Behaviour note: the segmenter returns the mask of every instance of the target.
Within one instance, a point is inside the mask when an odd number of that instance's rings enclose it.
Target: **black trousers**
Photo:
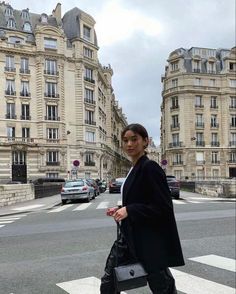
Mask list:
[[[132,258],[130,258],[130,253],[128,249],[127,245],[125,245],[124,240],[120,239],[122,240],[115,241],[108,256],[104,270],[105,272],[104,276],[101,279],[100,294],[117,294],[121,293],[116,291],[114,283],[113,269],[116,265],[116,261],[120,265],[128,262],[132,262]],[[178,294],[175,285],[175,281],[169,269],[165,268],[166,269],[156,269],[148,273],[148,284],[153,294]],[[116,256],[116,250],[117,242],[118,242],[119,249],[118,256]]]

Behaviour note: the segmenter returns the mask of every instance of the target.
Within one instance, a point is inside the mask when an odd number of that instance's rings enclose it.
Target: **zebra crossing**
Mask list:
[[[6,226],[4,225],[10,224],[26,216],[26,214],[20,214],[18,215],[12,215],[1,217],[0,218],[0,228],[2,228]]]
[[[122,204],[122,201],[120,200],[116,202],[112,201],[109,201],[105,200],[105,201],[96,202],[82,203],[79,204],[73,203],[68,204],[54,208],[50,209],[47,213],[54,213],[61,212],[67,210],[78,211],[82,211],[88,209],[94,209],[98,210],[103,209],[103,210],[113,206],[120,205]],[[219,201],[217,201],[210,199],[202,198],[198,198],[198,200],[193,200],[189,198],[189,199],[186,200],[182,199],[173,199],[173,204],[176,205],[181,205],[205,203],[210,203],[208,202],[215,203],[219,203]],[[229,203],[231,203],[230,200]]]
[[[235,294],[235,288],[213,281],[209,279],[211,275],[211,271],[208,271],[208,279],[200,277],[191,273],[187,273],[183,271],[174,269],[170,269],[176,281],[176,285],[178,292],[181,291],[181,293],[190,294]],[[100,279],[92,276],[76,280],[68,281],[56,284],[59,287],[65,291],[70,294],[99,294]],[[210,267],[233,272],[236,273],[236,260],[229,258],[211,254],[213,255],[197,256],[199,257],[188,258],[188,260],[198,263],[200,263]],[[148,287],[146,287],[126,292],[122,292],[122,294],[132,293],[141,294],[149,293]]]

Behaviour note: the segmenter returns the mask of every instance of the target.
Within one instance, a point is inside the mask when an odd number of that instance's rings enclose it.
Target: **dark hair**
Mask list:
[[[130,130],[131,131],[135,133],[140,135],[143,139],[148,139],[148,133],[146,129],[140,124],[136,123],[132,123],[134,124],[130,124],[124,128],[121,134],[121,139],[123,140],[125,133]],[[145,146],[145,149],[147,146],[149,145]]]

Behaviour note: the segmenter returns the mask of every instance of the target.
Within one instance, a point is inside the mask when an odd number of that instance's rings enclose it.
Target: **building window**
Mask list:
[[[94,122],[94,112],[92,111],[86,110],[85,113],[86,116],[85,123],[93,125],[97,124]]]
[[[30,120],[30,108],[29,104],[22,104],[21,107],[21,119],[24,120]]]
[[[47,105],[46,111],[47,109],[47,114],[46,119],[49,120],[59,120],[58,113],[58,106],[52,105]]]
[[[203,115],[201,114],[196,114],[196,127],[204,127]]]
[[[30,96],[29,87],[29,82],[27,81],[21,81],[21,89],[20,96],[28,97]]]
[[[58,128],[47,128],[47,139],[50,140],[58,140],[59,136],[59,134],[58,136],[59,132]]]
[[[199,164],[204,164],[205,163],[204,158],[204,152],[196,152],[196,163]]]
[[[46,59],[45,62],[45,73],[48,74],[53,75],[57,75],[57,64],[56,60],[54,60]]]
[[[182,158],[182,154],[181,153],[177,153],[173,155],[173,165],[182,164],[183,164]]]
[[[48,22],[48,18],[46,14],[42,14],[41,17],[41,19],[40,19],[42,23],[47,23]]]
[[[87,131],[86,130],[85,137],[86,142],[94,143],[95,141],[95,132]]]
[[[195,86],[201,86],[201,78],[195,78],[194,83]]]
[[[7,103],[6,106],[6,118],[9,119],[16,119],[15,108],[15,103]]]
[[[14,19],[10,18],[9,20],[8,18],[7,24],[7,28],[16,28],[16,24]]]
[[[213,151],[211,154],[211,162],[214,163],[219,163],[219,159],[218,156],[219,156],[218,152]]]
[[[230,136],[231,140],[230,141],[230,146],[235,146],[236,144],[236,133],[231,133]]]
[[[7,127],[7,134],[8,140],[11,140],[15,138],[15,127]]]
[[[85,67],[85,71],[84,78],[85,80],[93,83],[95,82],[93,79],[93,70],[89,68]]]
[[[231,152],[229,155],[229,161],[232,163],[236,163],[236,152]]]
[[[179,108],[178,102],[178,98],[176,95],[175,97],[171,97],[171,102],[172,106],[171,104],[171,109],[174,109]]]
[[[92,40],[91,39],[91,28],[87,27],[89,26],[84,25],[83,28],[83,38],[88,41]]]
[[[57,40],[55,39],[44,38],[44,48],[49,49],[57,49]]]
[[[6,56],[6,64],[5,69],[6,71],[15,72],[14,57],[12,56]]]
[[[94,158],[94,154],[89,152],[85,154],[85,166],[95,166]]]
[[[13,151],[12,154],[12,164],[15,165],[25,165],[26,163],[26,152],[24,151]]]
[[[8,95],[14,95],[16,94],[15,89],[15,81],[13,80],[6,80],[6,87],[5,94]]]
[[[202,96],[195,96],[195,107],[203,107],[202,100]]]
[[[198,73],[200,73],[201,69],[200,68],[200,61],[198,60],[194,60],[193,63],[193,72]]]
[[[229,65],[229,70],[232,71],[236,71],[236,63],[234,62],[230,62]]]
[[[211,116],[211,127],[218,127],[217,119],[217,115],[213,114]]]
[[[211,146],[215,146],[218,147],[219,145],[218,137],[218,133],[212,133],[211,136]]]
[[[230,79],[230,87],[234,87],[235,89],[236,85],[236,79]]]
[[[208,67],[207,65],[208,69],[207,70],[209,74],[215,74],[216,73],[215,68],[215,63],[213,62],[208,62]]]
[[[21,15],[22,19],[25,19],[26,20],[30,18],[29,15],[29,14],[28,10],[22,10]]]
[[[231,116],[231,127],[236,127],[236,114],[232,115]]]
[[[213,108],[218,108],[217,103],[217,97],[213,96],[211,96],[211,103],[210,107]]]
[[[179,62],[178,61],[176,62],[172,62],[171,65],[171,71],[173,71],[178,70],[179,66]]]
[[[47,151],[47,165],[59,165],[59,152],[57,151]]]
[[[87,57],[91,59],[93,58],[93,50],[90,49],[86,47],[85,46],[83,51],[84,53],[84,57]]]
[[[179,142],[180,144],[179,139],[179,134],[178,133],[176,134],[172,134],[172,142],[173,146],[179,146]]]
[[[49,178],[58,178],[59,176],[59,174],[57,173],[53,173],[49,172],[51,173],[46,173],[46,177]]]
[[[85,100],[86,102],[94,104],[94,91],[90,89],[86,88],[85,89]]]
[[[32,31],[31,24],[29,22],[25,22],[23,26],[23,30],[27,32],[31,32]]]
[[[230,108],[236,108],[236,96],[232,96],[231,98],[230,96]]]
[[[199,146],[205,146],[204,137],[202,132],[197,132],[196,135],[196,145]]]
[[[5,15],[8,16],[13,16],[13,10],[9,5],[7,8],[6,6]]]
[[[216,87],[216,80],[214,79],[210,79],[209,84],[210,87]]]
[[[218,169],[213,169],[212,171],[212,175],[214,179],[220,177],[220,174]]]
[[[172,79],[171,82],[171,86],[174,87],[178,87],[178,79]]]
[[[45,86],[46,88],[45,96],[47,97],[51,97],[55,98],[58,97],[57,90],[57,84],[55,83],[50,82],[46,82]]]
[[[171,127],[174,128],[178,128],[179,126],[179,121],[178,117],[180,116],[177,115],[173,115],[172,118],[172,123]]]
[[[21,58],[21,64],[20,73],[24,73],[28,74],[30,73],[29,68],[29,59],[27,58]]]
[[[28,139],[29,137],[30,139],[30,128],[26,127],[23,127],[22,130],[22,138]]]

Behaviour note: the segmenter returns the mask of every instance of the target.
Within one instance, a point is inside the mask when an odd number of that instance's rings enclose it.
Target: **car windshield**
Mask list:
[[[84,186],[84,182],[82,181],[76,181],[72,182],[67,182],[65,185],[65,187],[79,187]]]
[[[124,182],[125,178],[118,178],[114,181],[118,184],[122,184]]]

